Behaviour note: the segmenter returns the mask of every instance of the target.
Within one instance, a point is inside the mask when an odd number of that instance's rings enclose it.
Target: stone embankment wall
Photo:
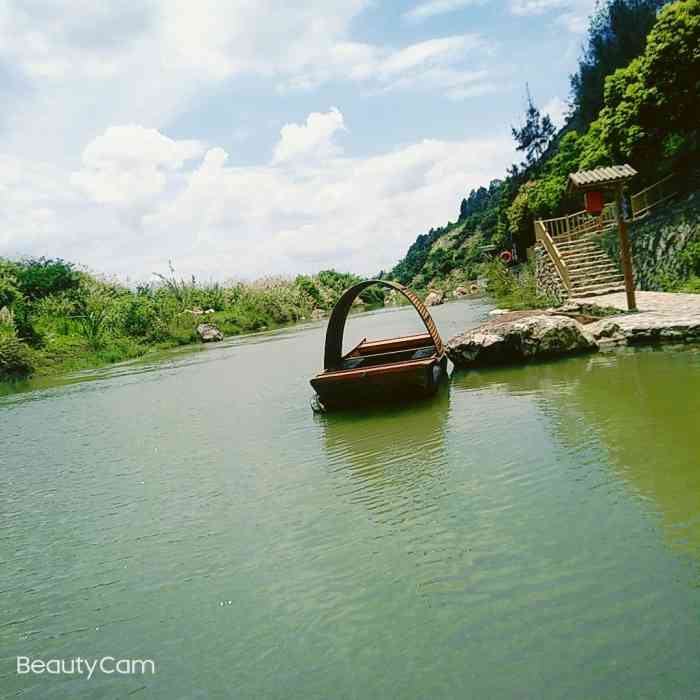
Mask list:
[[[559,302],[563,302],[567,298],[567,293],[557,271],[546,250],[542,244],[538,242],[535,246],[534,256],[535,264],[536,288],[539,295],[547,296],[551,297]]]
[[[683,254],[689,244],[700,240],[700,192],[696,192],[669,206],[662,205],[659,211],[629,226],[636,285],[641,290],[658,291],[672,286],[673,281],[687,277],[686,263]],[[598,240],[613,261],[620,261],[619,238],[617,228],[604,233]]]

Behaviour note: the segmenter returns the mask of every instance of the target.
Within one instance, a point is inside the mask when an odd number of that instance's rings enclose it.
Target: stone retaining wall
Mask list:
[[[700,192],[696,192],[671,205],[661,208],[658,212],[630,225],[630,236],[636,288],[642,290],[657,291],[673,286],[674,281],[686,278],[689,272],[683,253],[692,242],[700,240]],[[611,259],[619,264],[620,256],[618,231],[616,227],[596,238],[603,249]]]
[[[567,296],[567,292],[561,280],[554,264],[551,260],[546,250],[542,244],[538,242],[534,248],[535,272],[537,294],[544,296],[548,296],[560,303],[564,301]]]

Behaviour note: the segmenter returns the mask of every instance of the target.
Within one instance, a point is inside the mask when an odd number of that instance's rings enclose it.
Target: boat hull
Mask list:
[[[446,375],[447,359],[443,356],[364,368],[322,372],[310,381],[322,405],[328,409],[348,406],[425,398],[434,395]]]

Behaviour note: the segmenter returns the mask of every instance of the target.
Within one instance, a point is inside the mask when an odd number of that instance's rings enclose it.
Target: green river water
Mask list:
[[[311,413],[309,378],[320,366],[325,325],[315,324],[226,341],[201,350],[3,390],[0,407],[0,698],[81,698],[696,698],[700,689],[700,348],[621,351],[522,367],[456,373],[434,401],[370,412],[321,416]],[[155,675],[17,674],[17,655],[46,660],[103,657],[153,659]],[[412,308],[356,315],[349,324],[346,343],[421,329]],[[433,310],[443,338],[486,318],[489,307],[478,301],[458,301]]]

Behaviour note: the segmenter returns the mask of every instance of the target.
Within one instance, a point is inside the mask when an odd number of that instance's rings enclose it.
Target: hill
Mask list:
[[[565,127],[556,133],[548,116],[540,112],[529,95],[523,124],[512,129],[517,149],[524,154],[524,161],[511,167],[505,177],[471,191],[460,203],[458,220],[419,236],[388,276],[418,289],[475,278],[484,263],[503,250],[511,250],[517,262],[526,262],[526,249],[534,243],[533,219],[552,217],[580,209],[580,200],[565,193],[569,172],[629,161],[640,174],[635,183],[637,190],[673,171],[683,174],[692,170],[700,152],[700,132],[696,116],[700,111],[700,12],[698,0],[680,0],[666,5],[658,0],[609,0],[592,16],[586,44],[576,72],[571,78],[570,112]]]

